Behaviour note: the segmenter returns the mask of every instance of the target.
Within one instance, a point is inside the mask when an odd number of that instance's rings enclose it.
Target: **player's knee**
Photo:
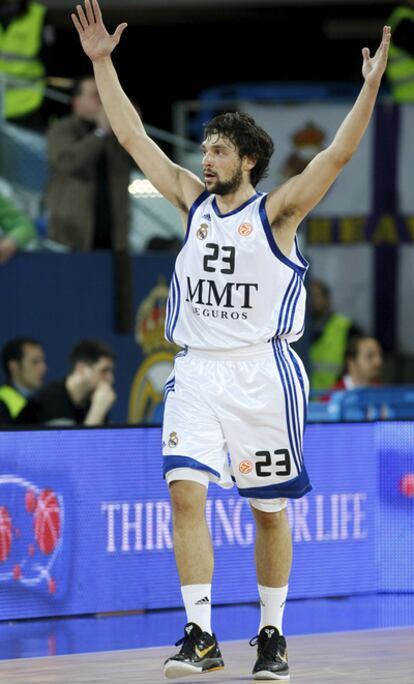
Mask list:
[[[183,481],[175,481],[170,484],[170,494],[173,512],[174,517],[183,517],[191,516],[194,518],[202,517],[204,513],[206,497],[207,492],[205,487],[195,482]]]
[[[268,512],[262,511],[252,507],[253,514],[257,525],[264,529],[268,529],[277,528],[286,523],[286,515],[285,510],[274,512]]]

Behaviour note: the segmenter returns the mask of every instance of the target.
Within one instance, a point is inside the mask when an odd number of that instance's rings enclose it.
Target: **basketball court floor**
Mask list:
[[[172,644],[181,637],[185,619],[182,611],[161,611],[147,614],[114,615],[19,621],[12,623],[0,623],[0,684],[128,684],[166,682],[162,674],[162,664],[167,657],[177,650]],[[400,595],[379,595],[288,602],[285,624],[293,684],[414,684],[414,594]],[[219,637],[226,669],[206,675],[201,680],[216,684],[220,682],[232,684],[253,681],[250,673],[255,659],[255,649],[248,646],[248,640],[257,633],[258,607],[253,605],[217,607],[214,613],[214,629]],[[201,679],[196,676],[176,680],[194,684]]]

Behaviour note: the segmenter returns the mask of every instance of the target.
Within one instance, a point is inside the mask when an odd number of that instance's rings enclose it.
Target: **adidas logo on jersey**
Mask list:
[[[210,604],[209,598],[208,597],[204,597],[196,602],[195,605],[199,605]]]
[[[210,221],[211,221],[211,215],[208,213],[202,215],[202,219],[204,219]]]

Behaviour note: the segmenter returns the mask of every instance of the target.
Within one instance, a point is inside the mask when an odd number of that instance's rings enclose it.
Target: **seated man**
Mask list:
[[[113,387],[114,379],[114,356],[112,350],[106,345],[96,340],[83,340],[75,346],[70,355],[71,367],[70,373],[63,379],[49,384],[32,398],[19,415],[16,422],[20,424],[29,425],[39,424],[65,426],[80,424],[89,425],[100,425],[107,422],[109,412],[116,398]]]
[[[351,337],[348,342],[345,354],[345,368],[342,377],[333,385],[332,389],[344,390],[348,390],[360,387],[368,387],[380,385],[383,365],[382,349],[379,343],[375,338],[365,335],[356,335]]]
[[[2,353],[3,368],[6,380],[5,384],[0,387],[0,424],[11,424],[27,403],[29,397],[42,387],[47,368],[43,349],[40,343],[32,338],[21,337],[10,340],[3,348]]]

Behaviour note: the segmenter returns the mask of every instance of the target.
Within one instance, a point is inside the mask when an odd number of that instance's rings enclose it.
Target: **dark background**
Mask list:
[[[361,50],[365,45],[374,51],[379,43],[382,27],[391,13],[394,3],[371,3],[304,6],[300,5],[261,7],[260,1],[249,7],[218,7],[168,8],[140,8],[122,7],[122,2],[104,9],[104,16],[108,29],[112,32],[118,23],[125,20],[129,24],[114,54],[114,62],[126,92],[141,106],[146,122],[167,129],[171,129],[171,102],[196,99],[203,89],[217,85],[241,82],[313,82],[328,81],[361,82]],[[57,42],[53,52],[53,75],[72,77],[91,71],[90,63],[83,53],[68,11],[51,9],[50,17],[57,30]]]

